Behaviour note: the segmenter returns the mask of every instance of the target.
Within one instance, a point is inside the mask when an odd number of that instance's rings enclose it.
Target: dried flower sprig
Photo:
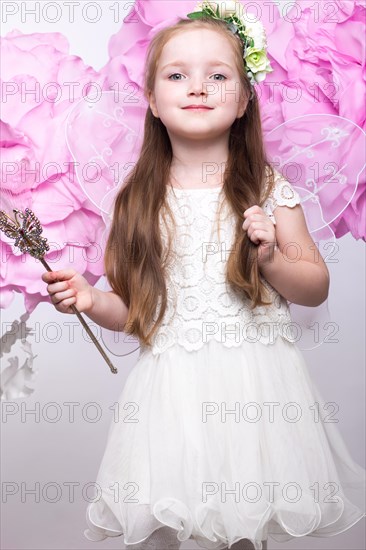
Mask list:
[[[53,271],[44,259],[44,255],[49,249],[47,239],[41,236],[43,229],[41,223],[35,215],[29,208],[25,208],[24,212],[19,209],[13,208],[14,220],[4,211],[0,209],[0,230],[4,232],[6,236],[15,240],[15,246],[19,248],[23,253],[27,253],[40,261],[49,272]],[[79,311],[73,303],[70,307],[76,315],[89,336],[107,363],[112,373],[117,373],[118,371],[113,365]]]

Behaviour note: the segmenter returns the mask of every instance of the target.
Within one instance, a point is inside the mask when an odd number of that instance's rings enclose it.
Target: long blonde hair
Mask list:
[[[165,272],[172,241],[171,235],[165,256],[160,232],[159,213],[165,210],[172,216],[166,197],[173,154],[169,137],[166,128],[159,118],[155,117],[148,106],[145,119],[143,141],[139,158],[116,197],[114,205],[113,220],[106,246],[104,261],[106,276],[113,291],[119,295],[129,309],[124,332],[137,337],[143,345],[150,345],[153,337],[162,321],[167,305],[167,294]],[[257,258],[257,247],[242,229],[244,210],[256,204],[261,206],[271,191],[274,181],[272,168],[265,155],[258,98],[254,89],[254,96],[248,103],[245,114],[233,122],[229,140],[229,154],[223,179],[223,192],[237,220],[233,246],[227,262],[226,279],[231,288],[250,301],[250,308],[270,303],[263,300],[266,290],[260,277]],[[154,36],[149,46],[146,60],[144,90],[144,95],[147,99],[154,86],[158,62],[164,46],[176,33],[192,29],[212,29],[223,34],[231,43],[235,56],[235,62],[240,75],[241,92],[250,98],[251,86],[244,67],[241,42],[229,29],[224,21],[206,18],[201,20],[180,19],[177,24],[163,29]],[[155,322],[152,322],[159,302],[161,306]],[[266,179],[269,173],[268,185]]]

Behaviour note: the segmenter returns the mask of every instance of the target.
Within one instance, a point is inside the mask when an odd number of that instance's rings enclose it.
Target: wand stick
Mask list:
[[[2,210],[0,210],[0,229],[10,238],[15,239],[15,245],[24,253],[28,253],[32,256],[40,260],[49,273],[53,271],[43,257],[45,252],[49,250],[47,239],[41,236],[43,229],[38,219],[35,215],[29,208],[25,208],[24,212],[15,208],[13,209],[15,221]],[[80,322],[107,363],[112,373],[116,373],[119,371],[113,365],[86,322],[74,304],[71,304],[71,309],[77,316]],[[18,219],[18,217],[23,220],[21,225]]]

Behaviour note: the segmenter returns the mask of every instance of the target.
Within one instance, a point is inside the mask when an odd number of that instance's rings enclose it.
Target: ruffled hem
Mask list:
[[[352,460],[335,424],[322,422],[320,411],[326,410],[324,401],[309,377],[304,359],[297,346],[279,338],[271,347],[243,342],[242,347],[225,349],[213,339],[198,352],[188,352],[177,346],[158,356],[144,352],[127,378],[119,403],[123,420],[111,424],[107,445],[97,478],[99,498],[87,506],[85,537],[92,542],[123,535],[125,544],[136,544],[145,540],[159,527],[168,526],[176,530],[178,540],[194,539],[203,548],[219,550],[244,538],[251,540],[256,550],[261,550],[263,540],[270,538],[280,542],[303,536],[329,537],[343,532],[365,517],[365,470]],[[313,415],[315,402],[320,417]]]
[[[140,543],[145,540],[159,527],[167,526],[177,531],[177,539],[182,542],[192,538],[202,548],[219,550],[231,545],[244,538],[250,540],[256,550],[262,550],[262,541],[271,538],[277,542],[286,542],[292,539],[305,536],[330,537],[343,533],[365,517],[365,514],[349,503],[347,505],[347,518],[344,514],[345,502],[341,500],[338,513],[331,521],[325,522],[318,505],[301,532],[296,531],[296,514],[288,512],[287,523],[284,519],[286,513],[275,510],[275,506],[270,503],[260,519],[245,517],[237,527],[237,534],[229,539],[225,534],[223,523],[220,517],[220,511],[211,505],[204,505],[198,506],[194,515],[183,502],[173,498],[162,498],[151,507],[147,505],[143,506],[145,517],[149,516],[149,527],[137,537],[124,537],[125,546]],[[117,537],[125,534],[123,527],[111,510],[105,500],[102,498],[88,505],[86,516],[88,528],[84,532],[85,537],[91,541],[101,541],[111,537]],[[256,525],[255,531],[248,529],[249,524]]]

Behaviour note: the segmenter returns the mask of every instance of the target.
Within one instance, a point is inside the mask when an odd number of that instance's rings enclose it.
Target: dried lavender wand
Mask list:
[[[10,238],[15,239],[15,245],[24,253],[28,253],[32,256],[40,260],[49,273],[53,271],[46,262],[43,257],[45,252],[49,250],[47,239],[41,236],[43,229],[38,219],[35,215],[29,208],[25,208],[24,212],[15,208],[13,210],[15,219],[14,220],[2,210],[0,210],[0,229]],[[116,373],[119,371],[113,365],[86,322],[74,304],[71,304],[71,308],[76,315],[89,336],[107,363],[112,373]],[[23,220],[21,225],[18,219],[18,217]]]

